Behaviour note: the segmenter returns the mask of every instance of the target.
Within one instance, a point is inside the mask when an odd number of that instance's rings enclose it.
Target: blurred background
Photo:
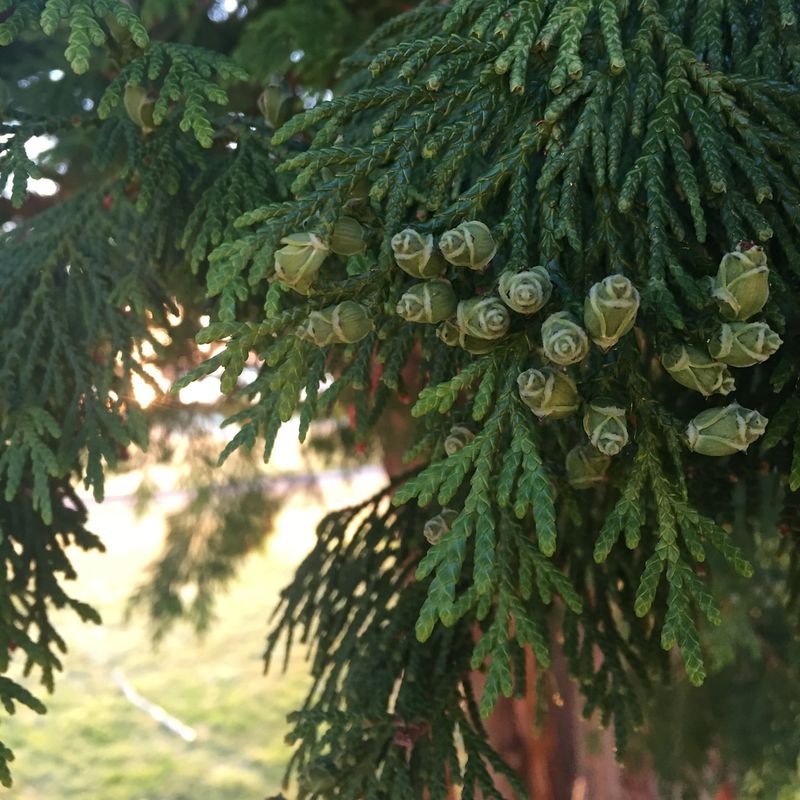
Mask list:
[[[291,750],[285,743],[286,714],[302,704],[308,676],[301,647],[295,649],[284,673],[279,662],[264,676],[262,656],[268,618],[293,570],[313,543],[315,527],[326,511],[370,496],[386,482],[382,468],[333,460],[324,453],[334,427],[319,435],[310,452],[301,454],[295,424],[282,430],[270,468],[234,459],[208,484],[216,455],[226,441],[224,433],[169,435],[149,457],[131,455],[131,468],[109,480],[106,502],[97,505],[87,496],[91,529],[103,534],[107,553],[73,553],[82,597],[102,614],[102,626],[86,625],[69,612],[57,612],[52,619],[70,648],[44,717],[23,708],[3,729],[16,755],[14,797],[23,800],[98,798],[105,800],[229,800],[262,796],[278,790]],[[230,547],[243,538],[242,551],[234,554]],[[224,587],[214,601],[209,593]]]

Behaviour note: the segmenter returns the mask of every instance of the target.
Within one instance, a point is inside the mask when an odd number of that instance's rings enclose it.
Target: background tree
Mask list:
[[[237,429],[221,459],[240,449],[268,457],[280,425],[299,413],[301,435],[340,404],[352,406],[354,443],[408,433],[407,471],[372,501],[327,516],[277,615],[266,656],[298,637],[311,645],[313,688],[291,722],[297,747],[292,766],[304,797],[401,798],[491,795],[498,780],[524,794],[542,774],[515,775],[493,750],[483,724],[502,695],[564,703],[563,663],[580,688],[584,713],[612,726],[619,756],[651,758],[661,778],[687,794],[727,783],[752,796],[770,796],[796,781],[798,711],[794,675],[800,439],[797,385],[799,90],[796,4],[792,1],[461,0],[417,3],[289,2],[230,5],[11,0],[1,7],[3,114],[0,181],[10,178],[0,265],[0,398],[3,555],[7,565],[0,619],[0,660],[6,668],[14,646],[50,686],[64,645],[47,619],[47,607],[69,605],[89,620],[93,611],[64,592],[68,543],[100,548],[72,486],[80,480],[102,498],[104,476],[133,445],[147,445],[147,418],[133,397],[133,376],[152,382],[148,363],[180,376],[176,389],[221,368],[226,422]],[[574,736],[549,762],[564,773],[549,786],[560,797],[574,779],[582,745]],[[720,697],[756,697],[765,722],[719,721]],[[170,596],[183,561],[179,529],[149,598]],[[230,566],[249,546],[223,523],[219,561]],[[4,678],[0,690],[5,705],[41,705],[25,688]],[[51,177],[58,190],[51,198],[25,197],[27,177]],[[46,133],[57,143],[38,163],[27,156],[24,143]],[[155,405],[162,431],[181,422],[173,401]],[[662,710],[689,691],[692,711],[676,720]],[[207,360],[192,338],[219,345]],[[673,745],[675,725],[688,735],[685,749]],[[314,105],[315,93],[333,86],[332,100]]]

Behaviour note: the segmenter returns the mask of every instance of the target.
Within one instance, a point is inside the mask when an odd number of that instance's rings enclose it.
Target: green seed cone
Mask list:
[[[446,320],[437,329],[437,337],[442,341],[449,346],[457,346],[474,355],[482,355],[491,351],[496,345],[496,341],[492,340],[484,339],[464,334],[452,320]]]
[[[738,245],[736,250],[723,256],[713,282],[712,295],[719,305],[721,317],[729,321],[736,320],[745,321],[763,309],[769,297],[769,270],[763,248],[742,242]]]
[[[583,418],[583,427],[593,446],[604,455],[612,456],[617,454],[628,444],[629,436],[626,420],[626,410],[605,398],[599,398],[589,403]]]
[[[444,258],[453,265],[478,270],[483,269],[495,255],[497,247],[490,230],[485,224],[479,221],[468,221],[461,224],[454,229],[445,232],[440,238],[439,245]]]
[[[337,343],[354,343],[366,337],[373,328],[373,322],[366,308],[357,302],[351,301],[345,301],[340,304],[316,311],[312,311],[306,321],[296,332],[299,337],[312,342],[321,347]]]
[[[768,420],[757,411],[744,408],[736,402],[724,407],[707,409],[696,416],[687,427],[685,433],[689,449],[703,455],[718,457],[730,455],[744,451],[765,432]]]
[[[465,335],[492,340],[502,338],[507,332],[510,325],[510,315],[508,309],[498,298],[489,295],[469,299],[459,302],[456,314],[456,324]]]
[[[723,324],[709,343],[709,351],[712,357],[730,366],[743,368],[764,362],[779,349],[783,341],[765,322],[732,322]]]
[[[434,238],[432,234],[423,235],[409,227],[392,236],[391,244],[394,255],[395,261],[400,268],[412,277],[424,279],[440,277],[446,269],[446,264],[439,253],[435,251]]]
[[[323,240],[314,234],[304,233],[293,233],[280,240],[284,247],[276,251],[274,265],[277,278],[283,283],[303,295],[307,295],[321,265],[327,257],[329,250]]]
[[[417,283],[406,289],[397,304],[396,309],[397,314],[408,321],[426,323],[438,323],[452,316],[456,309],[457,299],[449,282],[440,280],[433,280],[422,283]]]
[[[445,508],[439,514],[426,521],[423,530],[423,535],[430,545],[435,545],[449,532],[460,512],[451,509]]]
[[[152,131],[155,127],[153,116],[154,102],[148,95],[147,91],[143,86],[137,85],[127,85],[124,92],[123,101],[124,106],[129,117],[142,131],[148,132]]]
[[[530,369],[520,374],[517,380],[519,393],[522,400],[533,412],[539,418],[561,419],[572,415],[578,410],[580,399],[575,382],[563,373],[549,368],[545,368],[541,370]]]
[[[448,435],[445,440],[444,445],[445,452],[449,456],[453,455],[460,450],[467,444],[475,438],[475,434],[467,427],[460,425],[454,425],[450,430]]]
[[[640,295],[629,279],[621,275],[610,275],[592,286],[584,304],[584,323],[594,343],[605,351],[615,345],[621,337],[630,331],[634,325],[640,304]]]
[[[730,373],[726,364],[715,360],[707,353],[693,346],[676,346],[667,351],[662,357],[662,364],[666,370],[678,383],[707,397],[716,393],[723,395],[727,395],[735,389],[734,378]]]
[[[589,444],[575,446],[567,453],[565,463],[567,479],[572,487],[578,489],[588,489],[605,482],[611,458]]]
[[[558,312],[549,316],[542,325],[541,331],[542,343],[545,356],[552,362],[562,366],[578,363],[586,358],[590,347],[588,337],[583,328],[579,326],[568,312]]]
[[[331,251],[342,256],[351,256],[363,253],[366,247],[364,228],[355,218],[347,216],[342,216],[336,221],[331,235],[330,244]]]
[[[281,127],[291,117],[295,107],[295,96],[288,88],[278,83],[272,83],[266,87],[258,97],[257,106],[265,121],[274,129]]]
[[[518,313],[529,315],[538,312],[549,301],[553,288],[547,270],[542,266],[536,266],[531,269],[519,272],[509,270],[501,273],[498,284],[498,293],[505,304]]]

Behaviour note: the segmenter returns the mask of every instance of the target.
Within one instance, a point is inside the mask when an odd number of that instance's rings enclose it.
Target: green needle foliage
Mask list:
[[[728,596],[773,577],[772,613],[797,597],[800,469],[800,192],[800,39],[792,0],[458,0],[397,6],[326,2],[331,29],[307,40],[297,32],[279,53],[258,53],[264,36],[315,24],[307,1],[262,4],[217,25],[185,4],[147,4],[140,10],[105,3],[17,3],[3,12],[0,40],[14,49],[67,26],[66,61],[84,78],[57,117],[43,112],[37,82],[10,67],[0,166],[21,215],[6,228],[0,294],[5,321],[0,369],[0,471],[7,504],[26,503],[41,526],[58,519],[52,486],[80,478],[101,497],[103,476],[129,442],[145,446],[148,435],[130,383],[149,357],[176,376],[175,391],[219,371],[232,435],[219,460],[253,452],[268,460],[281,424],[299,416],[300,437],[347,405],[356,442],[381,435],[385,412],[408,400],[409,472],[366,504],[330,514],[284,597],[268,639],[268,662],[281,642],[309,644],[314,686],[291,722],[301,797],[442,798],[458,783],[465,798],[492,794],[490,768],[507,773],[481,727],[500,696],[525,695],[525,655],[533,653],[541,680],[558,646],[585,698],[585,712],[614,727],[620,758],[641,725],[660,731],[652,700],[672,681],[713,692],[737,648],[748,646],[754,663],[765,663],[771,640]],[[175,525],[162,569],[139,597],[157,616],[208,619],[207,607],[172,607],[182,582],[222,585],[250,544],[232,541],[229,511],[220,505],[220,534],[203,531],[208,557],[193,562],[193,526]],[[81,141],[90,158],[68,158],[60,201],[39,215],[24,212],[26,181],[44,168],[23,149],[31,135]],[[329,102],[313,102],[332,80],[336,30],[354,17],[370,32],[342,64]],[[724,752],[757,781],[768,773],[731,746]],[[761,761],[785,776],[786,753],[764,745]],[[672,771],[673,782],[697,787],[701,769]],[[469,670],[487,673],[482,694],[474,697]],[[50,661],[32,645],[20,644],[43,670]],[[779,636],[783,650],[795,613],[786,611]],[[185,334],[214,350],[204,362]],[[653,745],[658,769],[671,774]]]

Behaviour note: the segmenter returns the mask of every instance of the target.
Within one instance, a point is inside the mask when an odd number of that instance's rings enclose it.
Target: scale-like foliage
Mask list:
[[[166,325],[163,291],[145,251],[140,249],[119,228],[120,213],[103,220],[101,195],[77,195],[69,204],[37,217],[35,224],[5,234],[2,244],[6,257],[0,267],[0,290],[3,319],[0,389],[4,407],[0,468],[7,502],[18,494],[23,476],[30,470],[33,505],[48,523],[52,520],[48,476],[62,478],[77,470],[99,499],[103,494],[104,464],[116,464],[120,450],[133,442],[146,446],[144,419],[134,398],[131,383],[134,374],[151,381],[136,353],[145,341],[158,348],[145,319]],[[86,227],[91,217],[95,227]]]
[[[24,659],[25,673],[38,672],[42,683],[52,692],[55,671],[62,669],[61,658],[67,646],[48,616],[53,609],[70,608],[85,621],[100,623],[100,617],[93,608],[68,594],[63,584],[77,576],[67,554],[67,547],[76,546],[84,550],[103,549],[100,539],[85,528],[86,510],[68,482],[51,480],[47,484],[52,519],[47,522],[31,506],[27,496],[32,490],[30,477],[23,477],[20,497],[0,503],[0,556],[2,560],[0,603],[0,671],[6,672],[12,659],[19,653]],[[24,705],[38,713],[44,713],[45,707],[25,687],[6,677],[0,677],[0,701],[8,714],[15,713],[17,705]],[[0,742],[0,784],[11,786],[9,763],[13,758],[10,750]]]
[[[780,292],[764,309],[766,321],[784,337],[797,300],[796,144],[790,134],[800,114],[800,96],[794,84],[794,30],[785,12],[769,1],[745,18],[707,11],[691,45],[684,38],[699,4],[617,4],[587,1],[572,3],[483,2],[421,5],[348,60],[351,90],[290,120],[272,140],[280,146],[313,131],[310,146],[280,166],[293,174],[296,200],[252,210],[239,219],[242,236],[212,255],[211,290],[222,294],[221,323],[212,324],[203,339],[232,337],[215,362],[237,377],[250,351],[265,361],[261,374],[246,392],[256,401],[232,446],[274,439],[282,405],[290,411],[300,390],[298,349],[285,341],[302,318],[344,300],[362,303],[378,334],[346,347],[323,397],[357,386],[366,358],[381,361],[394,335],[393,306],[407,302],[408,278],[394,263],[392,237],[407,226],[434,239],[447,259],[446,230],[486,222],[495,256],[467,270],[454,259],[446,274],[461,304],[503,288],[502,273],[542,264],[555,290],[541,314],[512,317],[500,339],[475,350],[480,333],[459,309],[460,349],[438,337],[423,315],[400,323],[417,335],[423,357],[415,416],[445,416],[444,425],[425,424],[415,458],[427,450],[432,462],[396,490],[394,502],[454,508],[448,531],[420,561],[416,578],[431,581],[415,627],[421,640],[464,619],[488,620],[474,663],[492,654],[483,709],[487,713],[498,694],[513,691],[508,618],[524,629],[536,624],[513,598],[511,573],[525,558],[508,556],[509,510],[527,526],[542,557],[550,557],[555,590],[576,600],[568,656],[593,708],[614,719],[620,744],[641,717],[634,683],[657,675],[663,665],[651,644],[680,649],[690,681],[699,685],[707,674],[698,617],[720,624],[719,604],[698,566],[715,549],[743,576],[753,569],[725,531],[726,505],[707,505],[685,474],[702,468],[705,482],[727,480],[734,463],[690,454],[683,429],[702,407],[659,363],[672,347],[705,347],[720,322],[710,284],[717,262],[741,240],[768,242],[770,281]],[[564,310],[579,318],[591,286],[616,273],[623,273],[642,296],[635,334],[600,340],[587,310],[584,323],[601,346],[567,370],[585,401],[610,397],[624,420],[624,446],[609,473],[618,495],[600,480],[589,512],[579,506],[564,457],[585,435],[572,420],[539,422],[519,399],[517,377],[551,360],[541,323],[549,313]],[[367,259],[329,255],[303,297],[283,291],[260,326],[235,324],[235,301],[265,276],[290,289],[283,238],[303,229],[330,243],[343,212],[362,222]],[[770,416],[779,403],[738,369],[739,399]],[[469,420],[470,436],[456,452],[441,453],[448,429]],[[782,441],[796,412],[792,399],[771,430],[770,444]],[[589,634],[595,614],[626,621],[603,626],[597,638]],[[601,424],[587,405],[587,434]],[[599,670],[590,662],[591,646],[604,654]],[[769,377],[777,360],[753,369]],[[768,29],[772,44],[769,62],[762,44]],[[787,339],[783,357],[793,358],[795,342]],[[614,546],[622,536],[628,552]]]
[[[8,45],[27,29],[38,24],[46,35],[53,36],[64,21],[69,27],[67,45],[64,55],[75,73],[83,74],[89,69],[92,47],[100,47],[108,42],[108,32],[100,22],[106,21],[116,39],[123,34],[138,48],[146,48],[150,40],[147,31],[139,18],[128,5],[120,0],[22,0],[15,2],[9,0],[0,6],[3,16],[0,26],[0,45]]]
[[[108,86],[98,106],[98,114],[105,119],[122,100],[124,93],[132,87],[141,87],[147,82],[158,83],[157,97],[152,106],[152,122],[156,127],[164,121],[171,109],[170,104],[180,102],[184,107],[180,122],[180,131],[191,131],[202,146],[207,148],[212,146],[214,132],[206,106],[210,102],[225,106],[228,102],[227,92],[210,79],[215,74],[224,81],[245,80],[247,73],[224,56],[188,45],[173,43],[152,43],[145,53],[125,66]]]
[[[491,768],[498,769],[516,784],[513,773],[502,764],[484,740],[478,710],[466,672],[470,656],[470,631],[464,624],[438,632],[424,645],[413,636],[414,622],[424,598],[424,587],[412,583],[413,567],[424,541],[420,532],[424,517],[410,505],[397,510],[390,505],[391,489],[360,505],[332,513],[320,524],[316,546],[298,570],[296,581],[284,591],[265,656],[269,662],[284,637],[289,648],[296,637],[311,644],[312,689],[304,708],[290,716],[294,727],[290,740],[300,743],[289,769],[299,772],[301,797],[326,796],[335,788],[339,796],[354,799],[382,791],[399,798],[416,798],[427,794],[445,800],[450,783],[460,784],[465,797],[492,793]],[[459,759],[459,743],[466,758]]]
[[[217,81],[245,80],[229,54],[262,79],[306,43],[292,28],[310,6],[297,0],[282,8],[250,9],[230,25],[244,35],[211,51],[185,39],[147,42],[134,15],[111,3],[23,1],[3,9],[0,42],[31,34],[40,17],[48,35],[67,19],[67,57],[77,73],[90,68],[90,45],[106,48],[110,74],[75,106],[75,126],[94,141],[97,191],[70,191],[54,208],[9,229],[0,305],[5,309],[0,381],[3,442],[0,468],[8,503],[23,502],[48,525],[54,481],[78,475],[98,490],[118,448],[144,439],[129,381],[143,369],[145,342],[161,360],[173,295],[192,325],[204,311],[194,276],[201,275],[218,315],[197,337],[215,352],[202,364],[194,351],[175,389],[219,370],[233,436],[220,458],[257,448],[269,459],[280,425],[299,415],[301,440],[315,421],[348,406],[354,441],[363,442],[403,400],[415,436],[406,457],[416,468],[368,504],[330,515],[283,601],[267,653],[283,635],[310,643],[314,686],[294,721],[295,769],[303,796],[441,798],[458,782],[465,798],[493,794],[489,767],[503,771],[480,726],[500,696],[525,693],[525,657],[532,652],[542,675],[557,641],[585,698],[585,711],[614,726],[619,754],[644,718],[643,700],[653,684],[681,671],[668,657],[677,648],[691,685],[719,672],[715,659],[728,624],[738,623],[721,589],[765,566],[763,552],[744,536],[731,496],[769,478],[785,485],[779,521],[770,524],[796,534],[796,492],[800,483],[797,320],[800,289],[800,88],[796,2],[785,0],[740,2],[569,0],[425,0],[387,20],[347,59],[333,98],[296,115],[283,83],[262,94],[237,86],[233,113],[209,114],[208,104],[231,102]],[[14,175],[12,199],[24,207],[23,186],[39,167],[22,150],[32,132],[67,137],[64,122],[34,117],[22,102],[4,124],[0,172]],[[215,572],[215,541],[230,560],[245,552],[211,536],[210,560],[184,564],[188,531],[177,528],[158,596],[174,599],[176,585]],[[315,71],[317,31],[297,72],[321,88],[327,76]],[[275,59],[253,51],[265,29],[287,41]],[[182,20],[186,8],[162,3],[142,12],[146,20]],[[796,596],[798,560],[786,554],[779,566]],[[473,698],[468,670],[486,671],[483,693]],[[347,3],[329,3],[333,21],[344,19]],[[370,10],[377,18],[396,9],[388,2]],[[101,122],[77,112],[96,104]]]
[[[41,173],[36,163],[28,157],[25,148],[25,143],[29,136],[33,135],[33,131],[17,124],[11,124],[3,123],[0,127],[2,142],[0,146],[0,185],[10,184],[10,198],[13,205],[20,206],[27,193],[27,181],[32,178],[41,178]]]
[[[113,4],[91,6],[101,17],[98,23],[81,18],[80,7],[48,5],[68,17],[72,31],[97,24],[114,35],[105,41],[106,68],[122,80],[119,85],[92,71],[80,80],[36,61],[37,50],[18,41],[7,51],[21,55],[0,62],[3,119],[0,158],[0,183],[10,179],[10,214],[3,205],[0,276],[2,314],[0,373],[0,476],[5,506],[15,514],[2,538],[21,567],[11,566],[2,594],[11,627],[2,645],[4,672],[16,652],[42,671],[49,686],[61,664],[52,650],[65,648],[45,616],[49,602],[59,606],[72,602],[60,587],[67,567],[34,564],[49,549],[52,536],[72,536],[85,546],[83,530],[65,514],[64,505],[82,510],[68,483],[81,480],[100,500],[107,470],[130,457],[130,446],[147,447],[149,410],[140,407],[135,389],[145,383],[160,398],[161,388],[152,376],[153,368],[199,360],[191,340],[205,311],[202,283],[193,273],[205,271],[207,250],[231,237],[233,221],[242,211],[284,194],[258,117],[226,114],[212,133],[217,147],[207,157],[195,138],[181,135],[181,125],[198,135],[211,130],[206,102],[229,102],[215,79],[239,78],[244,73],[222,55],[174,42],[130,42],[115,25]],[[105,93],[107,107],[131,79],[145,80],[161,99],[142,97],[164,116],[157,130],[143,131],[133,105],[101,122],[96,109]],[[196,575],[216,574],[209,585],[221,585],[236,563],[221,567],[222,555],[214,563],[194,566]],[[24,688],[3,682],[3,701],[7,709],[29,697]],[[28,192],[45,175],[59,190],[54,202]],[[54,147],[42,157],[27,156],[25,147],[41,136]],[[24,2],[3,18],[4,31],[27,11]],[[206,591],[194,611],[199,621],[210,609]],[[48,114],[46,97],[60,85],[64,89]],[[31,623],[21,619],[31,596],[36,600]],[[10,752],[2,749],[3,779],[7,781]],[[34,597],[28,583],[39,574],[43,584]],[[249,524],[264,506],[257,502],[245,518]],[[224,530],[224,526],[206,532],[212,543]],[[39,625],[41,642],[25,629]],[[183,425],[175,416],[167,425]],[[28,703],[43,711],[38,700]]]

